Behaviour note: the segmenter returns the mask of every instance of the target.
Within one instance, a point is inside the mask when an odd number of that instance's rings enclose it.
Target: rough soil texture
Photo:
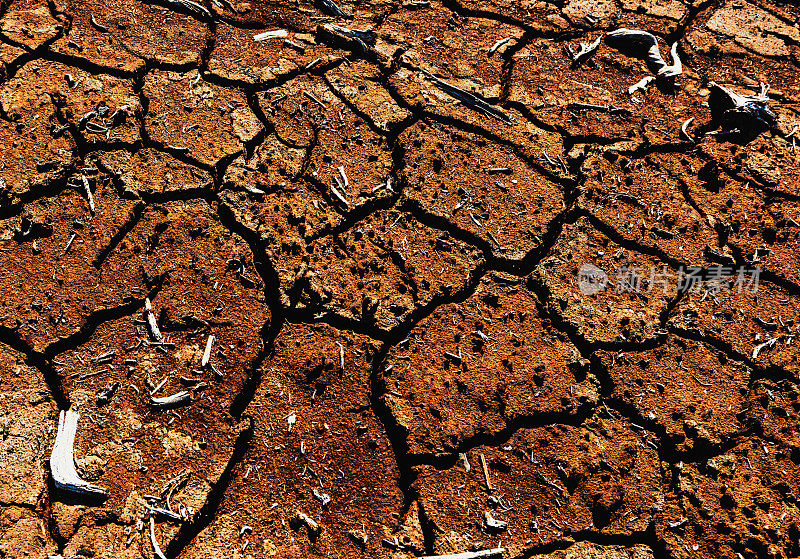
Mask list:
[[[795,4],[753,0],[523,0],[342,0],[347,18],[330,17],[321,2],[6,0],[0,3],[0,392],[0,558],[154,559],[148,502],[175,515],[155,514],[154,538],[168,559],[346,557],[406,558],[503,547],[506,559],[786,559],[800,556],[800,376],[797,331],[800,321],[800,11]],[[591,60],[574,66],[568,52],[619,26],[650,31],[665,54],[674,42],[685,67],[673,91],[656,85],[629,95],[627,88],[649,74],[646,64],[602,44]],[[714,128],[708,104],[711,80],[749,96],[764,82],[778,123],[745,144],[705,135]],[[71,407],[81,413],[74,455],[79,476],[108,490],[107,499],[93,503],[55,489],[48,462],[60,411]],[[587,263],[609,274],[605,290],[587,294],[577,280]],[[496,111],[482,113],[438,87],[435,78],[481,97]],[[760,266],[758,289],[737,289],[733,269]],[[192,401],[174,409],[154,408],[149,391],[158,398],[187,390]],[[702,281],[693,290],[679,288],[678,272],[696,266]],[[618,288],[626,270],[642,273],[639,291]],[[149,298],[163,341],[151,338],[144,308]],[[286,29],[286,37],[253,39],[274,29]],[[375,31],[355,40],[346,29]]]

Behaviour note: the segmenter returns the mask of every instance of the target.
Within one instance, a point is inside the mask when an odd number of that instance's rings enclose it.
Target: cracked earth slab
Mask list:
[[[442,471],[429,466],[421,466],[415,482],[424,516],[435,538],[434,549],[442,554],[471,545],[478,537],[489,547],[495,547],[500,541],[515,555],[530,552],[555,542],[585,537],[589,533],[612,535],[623,538],[646,530],[654,515],[664,507],[657,452],[624,421],[595,417],[579,425],[554,424],[542,427],[520,429],[496,446],[476,446],[449,469]],[[489,518],[506,525],[491,524]]]
[[[772,370],[773,374],[780,375],[780,370],[795,371],[796,347],[788,330],[798,319],[796,311],[796,295],[768,283],[762,283],[759,292],[753,293],[752,288],[743,284],[741,289],[737,286],[729,293],[713,294],[713,287],[710,298],[703,299],[704,289],[695,290],[679,303],[670,319],[670,325],[696,336],[720,343],[737,360],[749,360],[765,370]],[[736,275],[722,280],[736,282]],[[728,327],[735,324],[735,328]]]
[[[381,540],[392,536],[400,524],[399,518],[403,508],[403,494],[397,486],[399,474],[392,446],[369,402],[369,364],[375,353],[375,344],[370,339],[326,326],[293,325],[286,328],[273,342],[274,351],[260,363],[261,385],[246,410],[257,426],[249,449],[236,468],[233,480],[214,520],[183,553],[182,557],[204,557],[210,552],[221,552],[233,542],[239,549],[249,541],[241,556],[330,554],[339,557],[365,554],[384,557],[392,556],[382,547]],[[291,521],[299,511],[310,516],[322,529],[317,535]],[[251,528],[241,533],[243,525]]]
[[[317,192],[307,189],[285,187],[280,192],[261,197],[248,208],[242,206],[247,194],[227,197],[232,212],[255,229],[275,261],[282,296],[290,307],[318,313],[329,311],[361,323],[366,328],[391,329],[412,311],[429,303],[438,296],[458,290],[482,260],[478,251],[444,232],[425,227],[407,213],[392,210],[378,211],[358,222],[349,230],[338,232],[341,217],[328,206],[323,210],[324,198],[311,199]],[[268,221],[270,213],[277,210],[287,212],[278,220]],[[332,233],[323,233],[320,228],[333,228]],[[273,206],[278,199],[283,204]]]
[[[727,441],[746,429],[740,421],[741,410],[745,408],[750,390],[751,371],[744,365],[730,360],[726,354],[700,342],[669,336],[664,343],[646,351],[614,352],[601,351],[597,355],[615,387],[608,398],[633,405],[643,424],[663,430],[662,441],[679,453],[704,452]]]
[[[49,396],[47,385],[36,369],[25,364],[24,355],[4,347],[0,351],[0,361],[5,372],[0,385],[0,396],[2,403],[0,422],[2,441],[0,451],[2,471],[0,475],[0,554],[10,557],[14,556],[45,557],[56,549],[56,545],[48,531],[45,507],[47,487],[44,465],[45,455],[50,439],[50,430],[57,413],[55,403]]]
[[[533,289],[540,293],[547,308],[570,331],[588,343],[623,343],[640,342],[654,338],[660,333],[662,319],[676,296],[677,283],[664,278],[671,277],[668,265],[656,256],[625,247],[606,236],[585,217],[581,217],[573,224],[567,225],[555,244],[541,261],[530,280]],[[591,265],[605,274],[601,290],[583,292],[578,286],[578,271]],[[637,284],[639,288],[629,289],[630,284]]]
[[[406,434],[406,443],[412,455],[430,455],[442,457],[494,438],[527,423],[548,422],[550,418],[577,416],[597,399],[596,380],[587,375],[588,364],[565,336],[551,328],[550,321],[540,315],[536,308],[535,296],[517,280],[495,282],[486,277],[463,302],[441,306],[407,334],[407,338],[390,351],[379,373],[385,386],[383,398],[399,428]]]
[[[145,59],[176,65],[196,63],[206,42],[207,27],[201,22],[153,3],[145,3],[119,0],[109,4],[98,2],[73,2],[68,0],[58,7],[70,15],[71,25],[66,37],[53,45],[54,51],[86,60],[92,63],[118,70],[135,71]]]
[[[793,504],[795,498],[790,481],[796,474],[796,466],[787,447],[779,443],[743,438],[740,443],[704,461],[691,464],[679,464],[674,468],[675,490],[678,495],[683,517],[674,528],[667,524],[664,536],[677,557],[687,557],[702,547],[706,553],[718,553],[723,556],[735,556],[736,550],[741,553],[776,550],[774,540],[782,534],[792,532],[796,510]],[[716,539],[708,540],[697,538],[697,534],[706,530],[730,538],[731,547],[720,545]]]

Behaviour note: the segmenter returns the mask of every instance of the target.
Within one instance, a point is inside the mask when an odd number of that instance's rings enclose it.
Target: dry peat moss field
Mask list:
[[[2,0],[0,12],[0,559],[202,559],[324,558],[785,559],[800,556],[800,11],[796,3],[761,0],[302,0],[279,2],[220,0]]]

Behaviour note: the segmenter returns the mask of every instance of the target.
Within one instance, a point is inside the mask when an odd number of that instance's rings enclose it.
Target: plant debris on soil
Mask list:
[[[800,201],[800,11],[796,4],[761,0],[577,0],[530,2],[503,0],[249,0],[8,0],[0,4],[0,476],[0,559],[386,558],[690,559],[787,559],[800,556]]]

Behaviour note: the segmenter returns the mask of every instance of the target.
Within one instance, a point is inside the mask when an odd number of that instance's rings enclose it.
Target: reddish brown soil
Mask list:
[[[320,2],[8,1],[0,3],[0,456],[0,558],[156,558],[149,531],[148,498],[184,518],[156,516],[155,539],[169,559],[296,557],[414,557],[504,547],[503,557],[638,559],[785,559],[800,556],[800,387],[798,357],[800,230],[800,12],[795,5],[759,0],[618,0],[547,2],[460,0],[340,2],[347,19],[325,15]],[[684,67],[674,92],[654,86],[630,95],[627,88],[650,73],[644,63],[602,44],[591,61],[574,67],[566,51],[619,27],[651,31],[665,54],[675,41]],[[774,128],[743,144],[713,137],[708,101],[711,80],[747,95],[770,83],[769,104],[779,115]],[[103,501],[88,501],[56,489],[48,463],[60,409],[81,413],[74,451],[78,474],[109,492]],[[423,71],[482,98],[506,117],[490,118],[438,88]],[[607,273],[606,290],[590,294],[578,280],[588,263]],[[190,403],[170,410],[151,406],[147,392],[159,398],[187,390]],[[736,268],[759,266],[757,290],[736,285]],[[679,275],[696,266],[705,280],[690,292],[679,288]],[[321,25],[376,32],[361,43]],[[163,341],[154,340],[143,309],[149,298]],[[285,28],[288,37],[254,41],[255,34]],[[640,292],[617,287],[632,269]],[[723,282],[711,281],[716,266],[727,267]],[[209,365],[200,363],[212,335]]]

